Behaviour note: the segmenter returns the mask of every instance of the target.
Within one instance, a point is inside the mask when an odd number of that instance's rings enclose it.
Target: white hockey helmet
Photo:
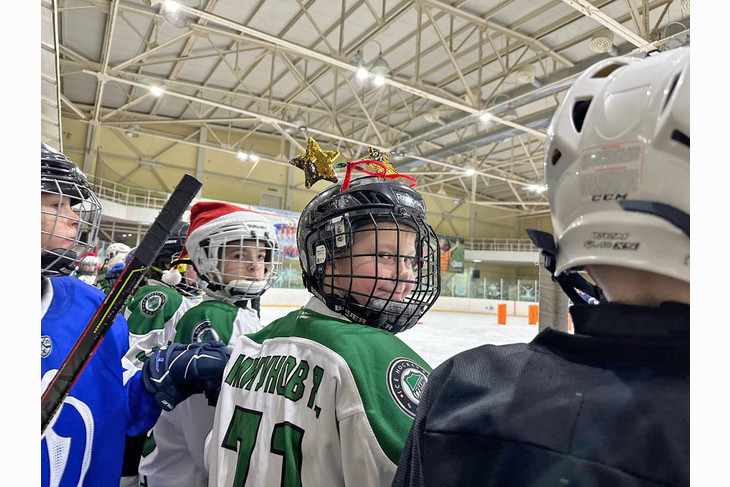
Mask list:
[[[92,275],[96,276],[99,269],[99,260],[98,256],[92,253],[87,253],[80,259],[78,267],[78,273],[86,275]]]
[[[197,273],[198,284],[209,295],[228,302],[233,302],[244,299],[253,299],[264,293],[277,279],[281,271],[282,257],[274,226],[267,218],[256,212],[244,209],[228,203],[211,201],[197,202],[191,209],[190,226],[185,246],[185,250]],[[247,274],[246,266],[239,266],[239,271],[232,280],[225,278],[224,268],[236,263],[248,264],[248,268],[259,264],[264,267],[263,277],[257,277]],[[244,252],[246,248],[266,249],[264,261],[257,263],[244,260]],[[237,258],[225,262],[225,249],[232,246],[238,247]],[[231,276],[229,271],[225,275]]]
[[[690,50],[687,46],[644,58],[617,57],[601,61],[586,70],[573,84],[555,114],[547,133],[545,159],[548,194],[557,248],[555,275],[591,264],[608,264],[648,271],[690,282],[690,249],[689,226],[690,201]]]
[[[127,245],[123,243],[112,243],[106,248],[105,252],[106,266],[110,268],[114,265],[120,263],[124,263],[127,255],[130,252],[131,248]]]

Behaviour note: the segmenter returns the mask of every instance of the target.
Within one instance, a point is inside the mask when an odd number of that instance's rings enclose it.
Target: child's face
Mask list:
[[[349,277],[334,277],[335,294],[342,294],[352,286],[350,293],[359,304],[366,305],[369,296],[394,301],[403,301],[414,287],[415,267],[417,261],[415,249],[416,233],[409,227],[401,225],[402,230],[398,231],[395,223],[378,223],[378,229],[366,227],[355,232],[354,243],[352,247],[352,260],[348,257],[334,260],[334,275],[345,275]],[[330,278],[325,277],[325,285],[329,282]]]
[[[74,241],[76,237],[79,220],[79,215],[72,211],[69,197],[62,197],[58,194],[45,193],[41,192],[41,210],[42,248],[49,249],[70,248],[74,245]]]
[[[257,240],[243,240],[243,244],[239,241],[229,242],[224,246],[223,255],[223,260],[221,264],[221,272],[223,276],[223,281],[227,284],[235,280],[239,280],[243,277],[250,280],[263,280],[268,270],[266,263],[266,248],[262,241],[257,245]]]

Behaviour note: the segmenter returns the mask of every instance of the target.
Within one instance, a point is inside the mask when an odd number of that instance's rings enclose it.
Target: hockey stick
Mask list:
[[[151,265],[171,233],[173,227],[182,217],[202,185],[196,178],[186,174],[182,179],[160,212],[135,252],[131,261],[127,264],[78,339],[49,385],[42,395],[41,411],[42,415],[42,434],[57,412],[77,379],[113,323],[128,297],[135,291],[147,267]]]

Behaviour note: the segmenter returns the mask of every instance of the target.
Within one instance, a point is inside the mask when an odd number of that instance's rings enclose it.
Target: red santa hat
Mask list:
[[[211,230],[229,221],[240,221],[240,216],[239,212],[245,212],[249,214],[256,214],[256,213],[229,203],[214,201],[201,201],[192,206],[191,210],[190,223],[186,243],[177,261],[180,261],[188,258],[187,243],[190,239],[190,236],[201,231],[208,237]],[[170,269],[163,272],[162,281],[169,285],[173,286],[177,285],[181,282],[182,278],[176,264]]]

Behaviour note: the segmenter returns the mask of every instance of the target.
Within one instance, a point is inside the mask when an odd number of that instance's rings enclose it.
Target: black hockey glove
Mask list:
[[[163,410],[170,411],[179,403],[193,394],[204,392],[210,403],[215,401],[220,390],[223,374],[230,352],[222,341],[207,341],[187,345],[173,343],[156,351],[144,364],[142,372],[144,385],[147,391],[154,395],[156,401]]]

